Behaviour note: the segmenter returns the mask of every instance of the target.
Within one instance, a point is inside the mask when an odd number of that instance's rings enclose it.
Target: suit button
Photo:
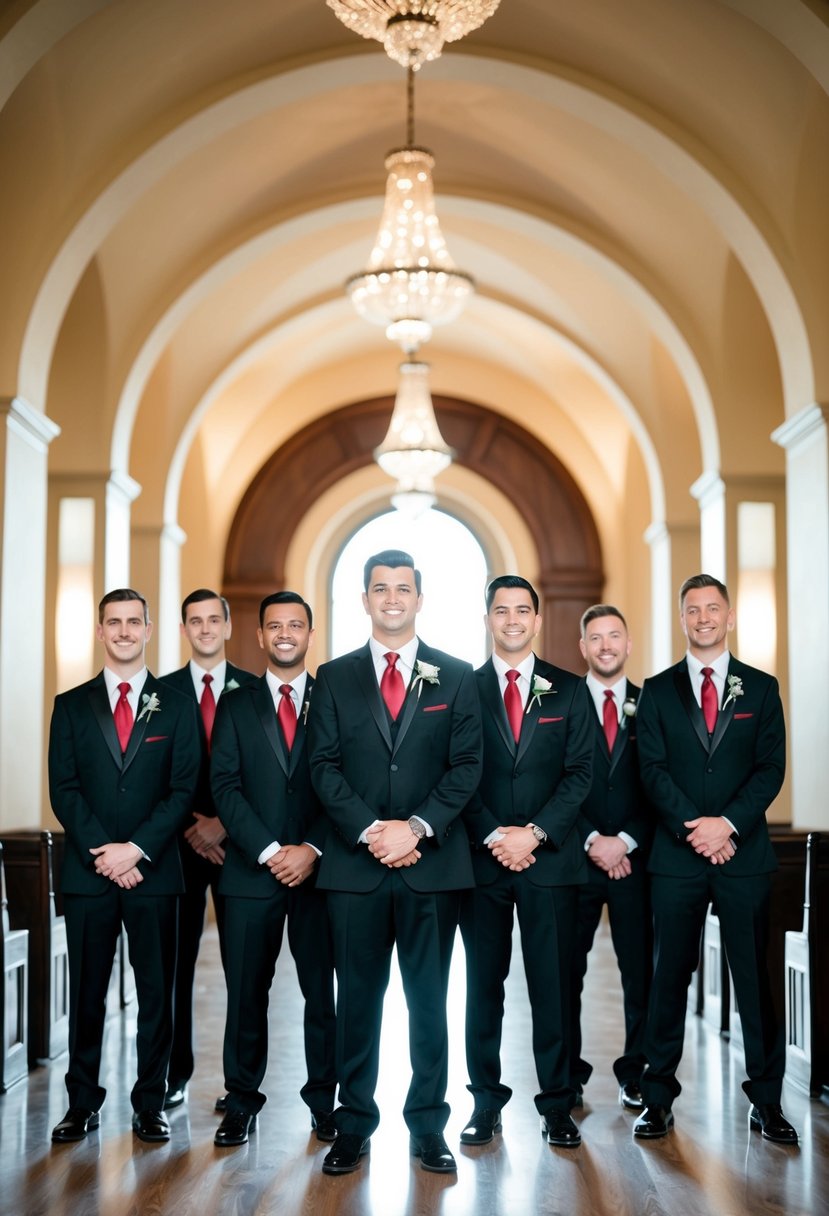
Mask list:
[[[714,772],[713,768],[708,767],[706,771],[710,774]]]
[[[390,771],[393,772],[397,772],[399,767],[398,765],[394,764],[393,763],[390,767]]]
[[[289,795],[294,793],[294,788],[289,786],[287,789],[287,792]]]

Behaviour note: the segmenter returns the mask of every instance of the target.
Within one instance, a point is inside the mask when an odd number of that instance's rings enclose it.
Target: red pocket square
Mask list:
[[[144,743],[151,743],[164,740],[168,738],[168,736],[153,736],[145,738]]]
[[[441,704],[439,705],[431,706],[427,706],[423,707],[423,712],[427,713],[430,712],[434,712],[446,710],[448,709],[448,704]]]
[[[753,713],[736,713],[733,715],[735,719],[749,719],[754,717]]]
[[[563,715],[558,717],[539,717],[538,722],[540,724],[559,722],[564,720]]]

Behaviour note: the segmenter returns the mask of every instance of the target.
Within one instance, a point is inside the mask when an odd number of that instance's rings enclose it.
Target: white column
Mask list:
[[[790,710],[789,715],[789,754],[792,783],[792,822],[795,827],[829,829],[829,801],[826,796],[827,724],[829,720],[829,406],[813,404],[794,416],[772,433],[772,439],[787,451],[787,516]]]
[[[44,698],[44,650],[48,447],[61,430],[53,422],[18,398],[0,400],[0,636],[0,825],[6,828],[41,826],[43,803],[42,773]]]

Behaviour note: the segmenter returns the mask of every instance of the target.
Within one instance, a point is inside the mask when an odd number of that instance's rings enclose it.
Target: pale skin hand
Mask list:
[[[299,845],[283,845],[265,864],[275,878],[281,883],[290,887],[297,887],[310,876],[317,860],[317,854],[311,846],[306,844]]]
[[[127,890],[133,888],[143,881],[143,876],[137,868],[133,868],[123,875],[113,880],[121,888]]]
[[[142,856],[141,850],[128,842],[113,842],[89,850],[95,858],[95,868],[97,873],[116,881],[133,869]]]
[[[226,854],[222,844],[226,836],[226,832],[218,817],[208,817],[194,811],[193,816],[195,822],[184,832],[184,837],[197,854],[218,865],[222,865]]]
[[[526,869],[536,861],[534,851],[539,842],[530,828],[512,825],[498,827],[498,832],[502,834],[503,839],[491,841],[487,846],[497,861],[512,871],[519,872]]]
[[[391,868],[407,867],[416,864],[422,854],[416,849],[420,839],[412,832],[407,820],[390,820],[373,826],[367,830],[366,834],[369,851],[377,860]]]
[[[697,853],[709,859],[712,864],[724,864],[732,858],[736,850],[731,838],[734,829],[721,817],[701,817],[687,822],[683,825],[691,830],[686,840]]]
[[[612,879],[619,879],[629,876],[632,870],[625,842],[617,836],[611,836],[597,835],[591,842],[587,851],[589,858]]]

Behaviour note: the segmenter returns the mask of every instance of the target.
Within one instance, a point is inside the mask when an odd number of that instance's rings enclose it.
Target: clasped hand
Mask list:
[[[317,854],[311,846],[306,844],[298,845],[284,845],[266,861],[266,865],[276,879],[280,882],[290,887],[297,887],[310,876],[317,860]]]
[[[222,865],[225,858],[225,851],[222,845],[227,833],[218,817],[209,817],[194,811],[193,815],[194,823],[184,832],[184,837],[196,853],[215,864]]]
[[[534,851],[539,842],[530,827],[511,826],[499,826],[497,830],[501,835],[501,839],[489,841],[488,847],[497,861],[512,871],[521,872],[536,862]]]
[[[143,881],[143,876],[137,868],[137,863],[143,855],[137,846],[127,842],[113,842],[89,850],[95,858],[95,866],[96,872],[114,882],[123,889],[131,889]]]
[[[422,854],[416,849],[419,839],[412,830],[407,820],[388,820],[370,827],[366,832],[367,843],[369,851],[378,861],[391,868],[407,867],[416,864]]]
[[[632,871],[631,863],[628,856],[626,843],[618,836],[597,835],[590,843],[587,852],[591,861],[607,874],[610,879],[616,880],[624,878],[630,875]]]
[[[736,848],[732,840],[733,828],[723,817],[700,817],[694,820],[685,822],[684,826],[691,830],[686,840],[698,854],[705,857],[713,864],[724,864],[734,856]]]

